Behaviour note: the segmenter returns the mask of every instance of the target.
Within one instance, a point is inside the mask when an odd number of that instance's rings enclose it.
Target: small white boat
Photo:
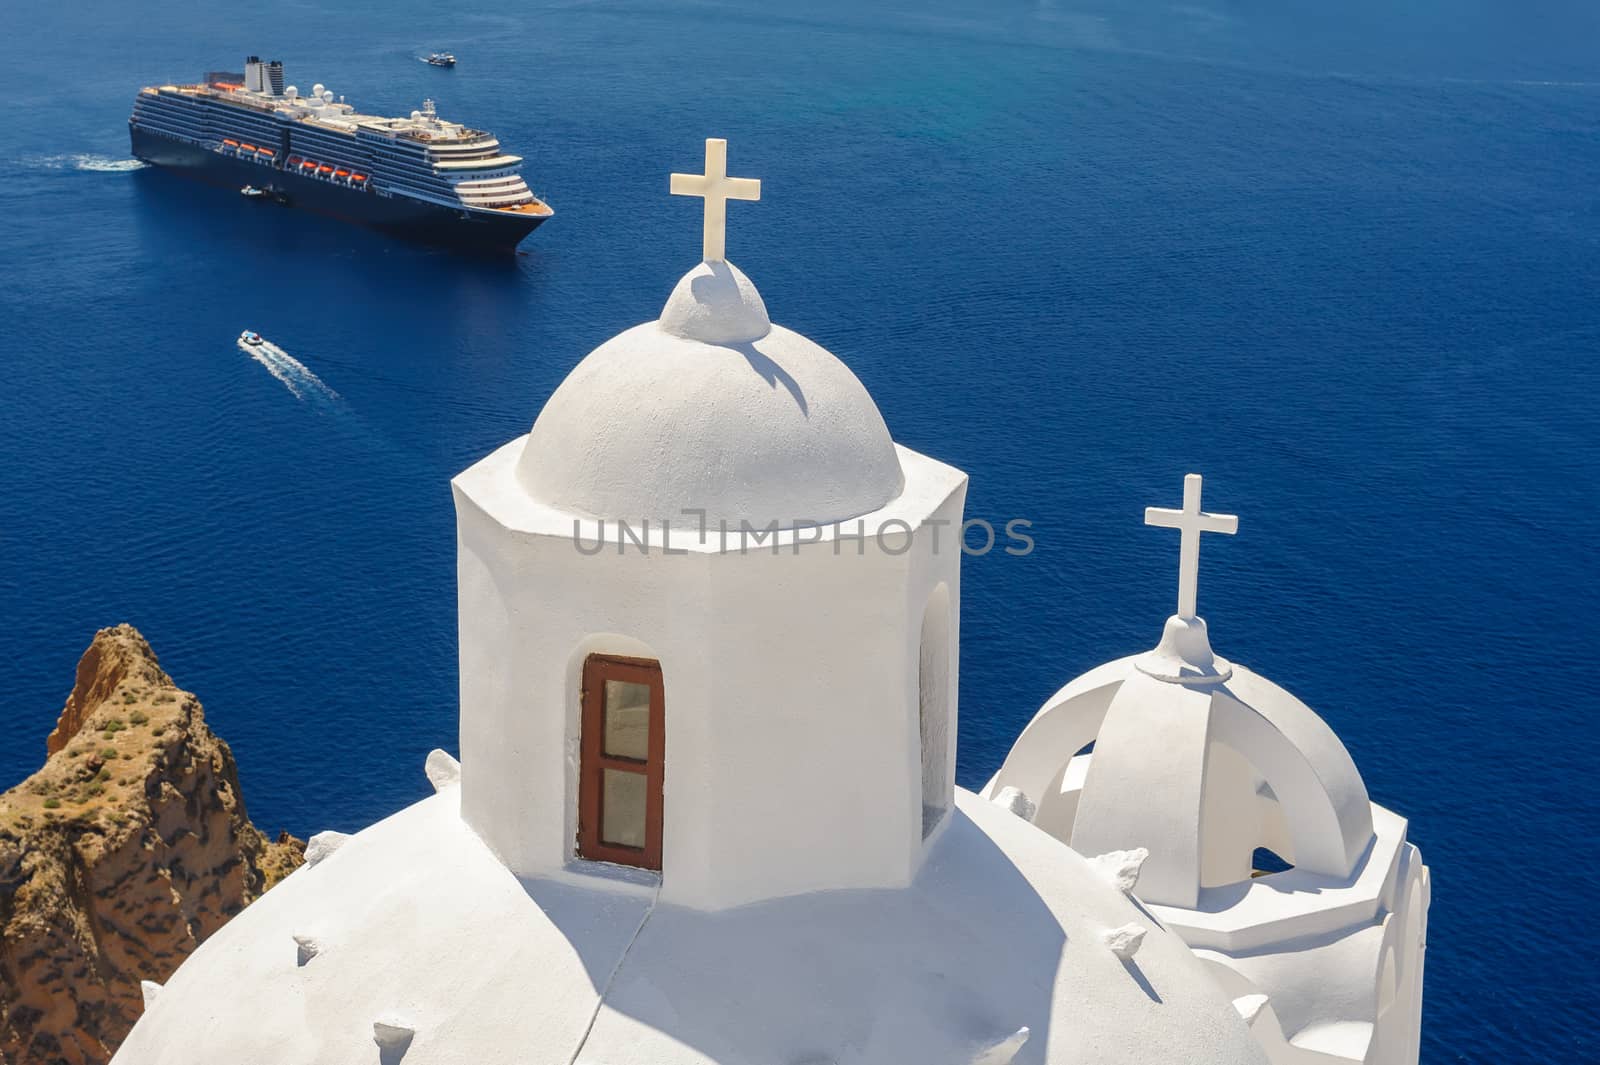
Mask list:
[[[239,340],[243,343],[252,346],[259,346],[263,343],[263,339],[257,332],[246,330],[241,333]]]
[[[240,190],[240,194],[248,198],[259,198],[266,197],[270,195],[269,191],[252,185],[245,185]]]
[[[433,52],[425,60],[428,64],[440,67],[453,67],[456,63],[456,58],[451,52]]]

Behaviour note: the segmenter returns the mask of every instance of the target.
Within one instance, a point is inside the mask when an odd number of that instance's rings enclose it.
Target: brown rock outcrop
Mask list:
[[[106,1062],[142,1011],[141,980],[164,981],[200,942],[302,861],[304,844],[286,835],[270,842],[247,818],[231,750],[206,726],[199,700],[174,685],[139,632],[126,625],[100,631],[79,663],[75,686],[47,743],[49,756],[42,769],[0,797],[0,1065],[85,1065]]]

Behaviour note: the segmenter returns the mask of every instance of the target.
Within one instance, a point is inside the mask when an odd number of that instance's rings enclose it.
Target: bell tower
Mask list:
[[[625,882],[658,878],[662,900],[709,910],[818,890],[904,887],[952,807],[960,593],[960,537],[966,478],[959,471],[895,444],[868,392],[842,361],[805,337],[772,323],[756,286],[723,257],[726,200],[759,198],[759,182],[726,176],[726,145],[709,141],[705,175],[673,175],[673,191],[705,197],[703,260],[678,283],[658,318],[625,331],[588,355],[553,394],[531,430],[457,476],[463,816],[511,870],[524,877],[581,876]]]

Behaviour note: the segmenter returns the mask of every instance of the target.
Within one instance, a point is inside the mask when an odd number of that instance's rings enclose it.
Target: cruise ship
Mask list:
[[[408,117],[393,118],[362,114],[320,83],[306,96],[284,81],[283,63],[251,56],[242,73],[210,72],[200,84],[150,86],[139,91],[129,123],[133,155],[151,164],[176,169],[217,184],[266,189],[275,201],[334,215],[404,237],[470,250],[509,251],[554,213],[549,206],[532,194],[520,174],[521,157],[505,153],[493,134],[441,119],[430,99]]]

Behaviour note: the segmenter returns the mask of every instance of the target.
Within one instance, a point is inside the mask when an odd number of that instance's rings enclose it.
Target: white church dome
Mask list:
[[[1204,513],[1200,508],[1201,478],[1193,473],[1185,478],[1183,510],[1146,509],[1145,524],[1181,530],[1179,604],[1154,650],[1105,664],[1074,679],[1047,702],[1020,736],[985,793],[1016,788],[1034,805],[1033,822],[1087,855],[1143,846],[1151,853],[1140,881],[1141,898],[1158,904],[1196,908],[1206,890],[1250,882],[1257,852],[1267,850],[1307,873],[1342,879],[1354,873],[1374,836],[1371,806],[1363,781],[1346,749],[1324,721],[1285,689],[1212,653],[1205,622],[1195,612],[1200,533],[1237,531],[1237,516]]]
[[[905,480],[888,429],[866,388],[840,360],[811,340],[770,322],[761,297],[747,277],[727,262],[701,263],[678,283],[658,320],[638,325],[600,346],[579,364],[546,403],[528,438],[517,472],[523,488],[538,502],[585,518],[684,522],[684,510],[705,511],[708,524],[829,524],[876,511],[899,495]]]
[[[1250,880],[1254,851],[1266,847],[1306,871],[1343,878],[1353,871],[1374,835],[1371,808],[1365,786],[1345,747],[1322,719],[1288,691],[1244,667],[1228,663],[1210,654],[1202,619],[1172,618],[1156,651],[1111,662],[1073,680],[1046,703],[1019,738],[990,788],[1016,787],[1038,805],[1033,821],[1088,855],[1142,845],[1152,852],[1140,880],[1140,896],[1150,902],[1194,907],[1203,890]],[[1072,757],[1092,742],[1093,753]]]
[[[1404,818],[1371,801],[1352,757],[1326,722],[1286,689],[1213,653],[1196,605],[1200,534],[1236,532],[1239,518],[1200,510],[1201,477],[1185,477],[1183,509],[1147,508],[1145,524],[1180,530],[1178,608],[1154,650],[1101,665],[1074,679],[1049,699],[1027,726],[984,791],[1074,850],[1121,863],[1140,861],[1136,892],[1151,914],[1194,950],[1249,1024],[1274,1065],[1316,1060],[1387,1065],[1415,1065],[1419,1056],[1423,965],[1431,879]]]

